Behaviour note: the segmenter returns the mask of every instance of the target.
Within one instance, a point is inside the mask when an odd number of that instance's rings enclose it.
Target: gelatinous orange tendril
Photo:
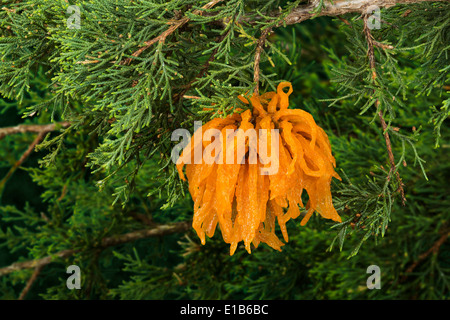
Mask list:
[[[252,111],[237,112],[224,118],[216,118],[208,122],[195,132],[193,138],[183,151],[177,162],[177,168],[181,179],[186,180],[182,169],[186,165],[186,176],[189,183],[189,190],[194,202],[193,227],[204,245],[206,236],[212,237],[218,225],[225,242],[230,244],[230,255],[233,255],[239,242],[243,241],[247,251],[251,254],[251,243],[256,247],[262,242],[279,251],[284,244],[275,233],[275,221],[277,221],[284,239],[288,241],[286,222],[301,215],[299,207],[304,207],[302,200],[303,189],[308,193],[308,199],[301,225],[305,225],[315,211],[323,217],[341,223],[341,219],[333,206],[330,188],[332,176],[340,180],[339,175],[334,170],[336,163],[331,151],[331,146],[327,135],[316,123],[309,112],[298,109],[289,109],[289,95],[293,92],[292,85],[288,82],[280,82],[276,92],[269,92],[259,96],[251,96],[250,101],[239,95],[241,101],[252,106]],[[194,163],[194,148],[201,148],[202,152],[215,140],[202,141],[197,138],[209,129],[218,129],[221,134],[212,156],[222,160],[207,164],[202,158],[201,163]],[[245,134],[249,129],[256,129],[258,142],[268,146],[264,154],[258,146],[256,164],[249,161],[251,144]],[[268,162],[273,151],[271,142],[278,137],[278,171],[269,175],[260,173],[269,166]],[[245,152],[241,152],[241,160],[237,148],[239,138],[245,139]],[[281,134],[272,136],[270,129],[278,129]],[[267,134],[260,134],[258,129],[266,129]],[[282,89],[289,88],[287,93]]]

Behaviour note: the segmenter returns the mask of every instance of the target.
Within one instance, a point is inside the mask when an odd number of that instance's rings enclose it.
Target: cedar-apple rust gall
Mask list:
[[[174,147],[171,158],[176,164],[180,178],[188,181],[190,193],[194,202],[193,227],[203,244],[205,244],[205,236],[212,237],[218,225],[225,242],[230,244],[230,255],[233,255],[239,242],[243,241],[246,250],[251,254],[251,243],[256,248],[262,242],[279,251],[284,244],[275,233],[275,220],[278,224],[284,240],[288,242],[286,223],[302,215],[301,226],[305,225],[315,211],[324,218],[341,222],[341,218],[333,207],[330,186],[332,178],[341,179],[334,169],[336,164],[328,137],[324,130],[317,125],[310,113],[300,109],[289,109],[289,96],[294,90],[289,82],[281,82],[276,91],[253,96],[247,99],[239,95],[239,100],[253,108],[248,110],[236,109],[235,113],[223,118],[215,118],[203,125],[199,122],[194,123],[194,134],[192,138],[188,130],[180,129],[173,132],[172,141],[183,140]],[[304,189],[308,195],[308,201],[304,207],[302,195]]]
[[[184,140],[175,146],[172,153],[172,161],[178,165],[183,164],[205,164],[209,165],[218,164],[226,164],[230,165],[235,164],[264,164],[259,169],[260,174],[265,175],[277,174],[279,167],[279,129],[258,129],[250,128],[246,130],[241,129],[225,128],[221,130],[214,128],[205,129],[201,121],[194,121],[195,132],[192,138],[186,129],[178,129],[173,132],[172,136],[172,140],[180,137]],[[193,145],[193,147],[178,157],[178,151],[184,148],[189,144]]]

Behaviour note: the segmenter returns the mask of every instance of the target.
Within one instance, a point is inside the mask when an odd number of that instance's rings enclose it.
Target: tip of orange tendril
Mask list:
[[[252,108],[252,110],[235,109],[234,113],[222,118],[215,118],[201,127],[184,149],[176,164],[180,178],[188,181],[190,193],[194,202],[193,227],[200,239],[202,244],[206,244],[206,237],[213,237],[218,225],[224,241],[230,245],[230,255],[234,254],[240,242],[244,242],[244,247],[250,255],[252,244],[256,249],[262,242],[279,252],[284,244],[275,233],[277,223],[284,241],[288,242],[289,238],[286,223],[301,216],[300,207],[305,209],[300,225],[304,227],[315,212],[324,218],[339,222],[343,221],[333,206],[330,186],[332,178],[341,179],[334,169],[336,164],[328,137],[324,130],[317,125],[310,113],[300,109],[289,109],[289,96],[294,92],[290,82],[280,82],[276,91],[252,96],[248,99],[239,94],[238,99]],[[193,154],[196,147],[208,152],[213,148],[214,164],[203,161],[199,164],[193,163]],[[218,129],[221,134],[220,141],[213,146],[214,139],[199,143],[195,140],[208,129]],[[250,131],[256,129],[257,148],[251,148]],[[270,174],[264,174],[273,162],[279,166]],[[239,155],[239,139],[243,139],[245,151]],[[305,207],[301,198],[305,191],[309,196]],[[279,135],[272,134],[271,129],[279,129]],[[251,152],[256,152],[256,160],[251,157]],[[278,149],[273,147],[273,143],[278,143]],[[261,133],[259,129],[265,130],[266,134]],[[267,148],[260,148],[263,143]]]

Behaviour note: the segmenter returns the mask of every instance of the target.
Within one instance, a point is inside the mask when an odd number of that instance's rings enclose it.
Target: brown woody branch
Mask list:
[[[5,136],[13,134],[30,132],[31,133],[46,133],[51,132],[57,129],[58,128],[65,128],[70,126],[72,124],[69,122],[58,122],[60,123],[47,124],[43,125],[39,124],[25,125],[24,124],[11,127],[0,128],[0,140],[4,138]]]
[[[32,260],[21,262],[17,262],[9,266],[0,269],[0,277],[16,271],[33,268],[42,267],[52,262],[58,258],[66,258],[74,254],[78,250],[67,249],[69,250],[64,250],[57,253],[40,259]]]
[[[150,229],[145,229],[132,232],[117,236],[102,239],[101,243],[101,247],[104,248],[138,240],[141,239],[152,237],[164,236],[170,234],[188,231],[191,227],[191,221],[178,222],[178,223],[163,225],[158,225],[157,227]]]
[[[403,4],[412,4],[424,2],[449,2],[449,0],[372,0],[333,0],[331,4],[330,0],[326,2],[324,8],[318,13],[314,13],[314,11],[317,7],[317,1],[314,2],[308,5],[300,6],[292,11],[278,26],[295,24],[319,16],[337,16],[349,13],[366,13],[368,8],[371,6],[376,6],[380,8],[387,8]]]
[[[265,44],[266,40],[267,37],[271,30],[271,28],[265,28],[261,33],[261,35],[258,41],[255,53],[254,64],[254,77],[253,81],[256,85],[254,92],[254,95],[259,95],[259,89],[260,69],[260,65],[261,53]]]
[[[109,247],[127,243],[146,238],[164,236],[170,234],[188,231],[191,227],[191,221],[184,221],[172,224],[162,225],[158,225],[157,227],[150,229],[146,229],[135,231],[117,236],[103,238],[96,249],[104,249]],[[0,277],[19,270],[42,267],[53,262],[58,258],[63,259],[71,256],[80,250],[68,249],[40,259],[14,263],[11,265],[0,269]]]

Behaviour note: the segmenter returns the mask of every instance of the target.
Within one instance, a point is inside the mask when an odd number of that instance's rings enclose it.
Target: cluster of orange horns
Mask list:
[[[206,236],[212,237],[218,225],[225,242],[230,244],[230,255],[234,254],[238,244],[242,241],[247,251],[251,254],[251,243],[256,247],[262,242],[279,251],[284,244],[276,235],[276,220],[286,243],[288,241],[287,222],[302,215],[301,226],[305,225],[315,211],[323,217],[334,221],[342,222],[333,205],[330,187],[332,177],[341,179],[334,169],[336,165],[327,134],[316,123],[311,114],[301,109],[289,109],[289,95],[293,92],[292,85],[288,82],[282,82],[277,86],[277,91],[253,96],[247,99],[239,95],[240,100],[253,108],[245,111],[239,110],[225,118],[214,118],[197,130],[177,161],[177,167],[181,179],[188,180],[190,193],[194,202],[193,227],[204,245]],[[212,161],[194,161],[194,152],[209,153]],[[213,134],[214,139],[197,139],[211,129],[220,134]],[[308,197],[305,207],[302,201],[302,194],[305,189]]]

